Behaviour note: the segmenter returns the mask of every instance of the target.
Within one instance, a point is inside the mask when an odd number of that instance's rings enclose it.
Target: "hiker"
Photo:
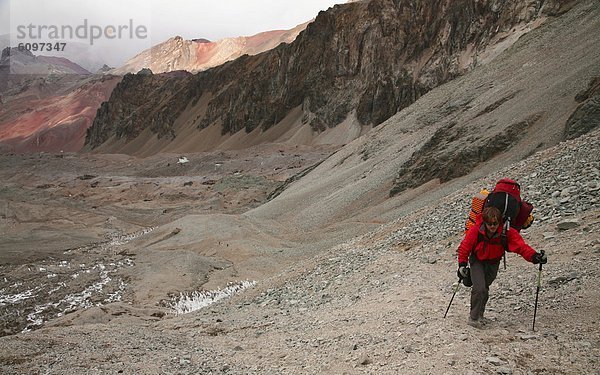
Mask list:
[[[485,307],[489,297],[489,288],[496,277],[499,268],[499,264],[505,252],[501,239],[502,229],[502,214],[498,208],[490,206],[483,209],[476,222],[467,232],[458,249],[458,259],[459,267],[457,272],[460,279],[466,279],[470,276],[470,281],[472,282],[470,315],[467,324],[480,329],[486,321],[484,317]],[[526,243],[516,229],[509,228],[507,234],[507,250],[519,254],[526,260],[535,264],[544,264],[548,261],[546,255],[537,252]],[[470,269],[467,267],[470,262]]]

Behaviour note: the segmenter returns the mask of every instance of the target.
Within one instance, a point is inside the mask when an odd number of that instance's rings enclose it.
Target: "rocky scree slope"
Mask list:
[[[373,223],[390,220],[428,204],[432,196],[443,196],[464,185],[564,140],[572,130],[583,133],[595,128],[599,122],[593,113],[596,94],[591,94],[600,70],[600,42],[585,37],[600,26],[600,8],[595,2],[581,2],[567,13],[531,31],[493,61],[430,91],[414,103],[365,135],[345,146],[296,183],[292,184],[275,199],[249,212],[249,216],[261,218],[277,217],[277,221],[305,230],[332,228],[339,223]],[[553,54],[547,54],[550,45]],[[570,125],[569,117],[576,120]]]
[[[598,27],[597,17],[600,13],[597,4],[588,7],[578,7],[572,10],[571,15],[557,20],[552,27],[543,27],[523,37],[514,47],[498,58],[498,66],[503,66],[509,60],[523,63],[522,67],[511,76],[505,76],[502,80],[502,87],[484,108],[474,112],[470,110],[476,100],[476,96],[463,95],[462,102],[444,103],[445,116],[434,129],[433,133],[399,170],[390,195],[415,187],[436,178],[442,183],[467,174],[483,163],[508,150],[512,153],[521,153],[525,150],[542,149],[560,140],[571,139],[591,131],[600,125],[600,71],[597,67],[600,45],[574,45],[589,27]],[[575,106],[555,95],[561,90],[566,93],[567,87],[577,85],[581,88],[571,99]],[[581,22],[577,27],[581,30],[569,35],[565,27],[565,39],[556,38],[566,22]],[[547,42],[552,42],[556,59],[536,59],[542,55]],[[494,113],[502,111],[513,116],[499,119]],[[571,60],[572,64],[566,64],[573,52],[582,58]],[[544,86],[535,82],[535,75],[548,84]],[[563,82],[563,88],[553,87],[552,81]],[[473,88],[473,95],[482,87]],[[586,80],[585,87],[580,80]],[[566,65],[572,66],[564,71]]]
[[[335,126],[350,116],[366,126],[379,124],[433,88],[456,77],[485,60],[477,56],[493,44],[502,50],[533,25],[532,21],[559,14],[569,8],[557,1],[528,1],[498,0],[486,2],[421,0],[415,2],[374,0],[367,2],[338,5],[321,14],[292,42],[256,56],[244,56],[234,61],[196,75],[171,82],[166,90],[151,78],[134,75],[122,83],[155,105],[139,107],[140,98],[118,89],[99,112],[86,139],[86,144],[93,149],[115,135],[131,141],[148,127],[158,136],[177,136],[173,132],[175,121],[198,104],[201,98],[209,102],[200,109],[196,108],[187,124],[202,129],[214,124],[221,127],[223,134],[232,134],[240,130],[267,129],[277,124],[295,108],[302,108],[301,121],[317,132]]]
[[[420,373],[443,374],[458,372],[472,374],[593,373],[598,365],[600,336],[597,329],[600,273],[595,265],[600,257],[598,194],[600,190],[600,161],[597,151],[600,134],[598,130],[548,149],[464,187],[422,209],[383,226],[379,230],[334,247],[284,270],[279,274],[238,295],[191,314],[165,318],[158,322],[142,321],[122,315],[118,308],[106,308],[104,313],[116,313],[109,324],[70,325],[68,319],[54,327],[0,339],[0,369],[7,373],[137,372],[150,373],[357,373]],[[525,197],[533,203],[538,220],[524,235],[533,247],[548,251],[549,263],[544,267],[535,333],[531,331],[537,267],[509,253],[507,270],[501,270],[493,286],[487,312],[490,322],[481,331],[467,326],[468,289],[460,287],[447,319],[442,317],[454,288],[457,248],[471,195],[482,186],[489,186],[501,176],[510,176],[522,182]]]

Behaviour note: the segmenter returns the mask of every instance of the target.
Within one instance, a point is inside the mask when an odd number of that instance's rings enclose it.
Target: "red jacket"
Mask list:
[[[458,249],[458,263],[468,263],[469,256],[473,253],[479,261],[499,261],[505,253],[504,247],[501,242],[502,224],[498,226],[496,233],[489,239],[485,234],[485,226],[480,214],[475,223],[467,232]],[[524,242],[518,231],[513,228],[509,228],[507,235],[509,251],[519,254],[526,260],[531,262],[536,251]],[[483,239],[479,243],[478,239]]]

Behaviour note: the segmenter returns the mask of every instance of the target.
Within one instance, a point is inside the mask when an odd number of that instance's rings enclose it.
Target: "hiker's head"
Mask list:
[[[502,218],[502,214],[498,208],[490,206],[483,209],[482,214],[482,218],[488,229],[495,231],[500,223]]]

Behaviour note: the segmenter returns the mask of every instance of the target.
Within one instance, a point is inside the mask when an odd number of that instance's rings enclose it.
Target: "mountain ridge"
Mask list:
[[[541,22],[546,15],[559,14],[569,9],[563,3],[552,1],[543,4],[494,2],[488,3],[421,2],[413,4],[376,0],[369,2],[337,5],[317,17],[293,42],[256,56],[246,56],[181,81],[171,83],[178,95],[165,97],[160,91],[146,94],[154,104],[147,109],[130,106],[126,100],[113,95],[102,115],[98,115],[86,142],[88,151],[96,148],[111,138],[119,145],[127,144],[141,134],[145,124],[161,124],[143,135],[148,150],[139,152],[146,155],[169,149],[169,144],[182,128],[192,136],[196,127],[202,135],[194,135],[198,139],[205,137],[207,132],[221,134],[212,142],[218,144],[230,137],[244,138],[243,133],[250,134],[255,131],[260,135],[289,117],[293,125],[280,131],[288,141],[298,138],[311,140],[341,123],[357,130],[355,134],[364,134],[361,128],[375,126],[414,101],[430,89],[463,73],[477,64],[478,55],[492,43],[499,48],[498,53],[516,40],[510,35],[521,35]],[[101,152],[136,152],[132,148],[112,147],[106,143]],[[145,80],[130,77],[129,85],[145,85]],[[115,121],[107,119],[117,119],[120,129],[115,133]],[[205,150],[199,140],[197,151]],[[489,50],[487,60],[495,55]],[[194,150],[190,143],[187,150]]]
[[[178,70],[184,70],[194,73],[214,67],[235,59],[245,54],[255,55],[273,48],[279,44],[292,42],[308,23],[308,21],[289,30],[272,30],[263,32],[250,36],[243,36],[232,38],[225,38],[212,42],[206,39],[200,39],[186,40],[179,36],[173,37],[140,53],[129,60],[121,67],[111,70],[109,74],[124,75],[128,73],[136,73],[144,68],[148,68],[154,73],[163,73]]]

